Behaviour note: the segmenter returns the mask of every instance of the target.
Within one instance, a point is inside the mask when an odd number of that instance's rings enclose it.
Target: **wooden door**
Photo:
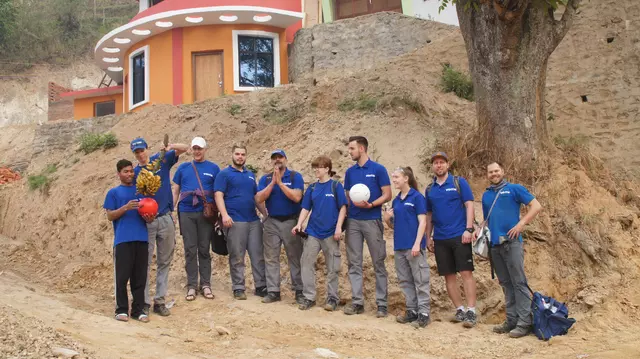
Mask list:
[[[193,53],[193,73],[194,95],[194,102],[217,97],[222,95],[224,90],[223,73],[223,60],[221,52],[217,52],[213,53]]]

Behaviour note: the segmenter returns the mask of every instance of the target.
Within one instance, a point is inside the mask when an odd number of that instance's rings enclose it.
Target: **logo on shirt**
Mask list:
[[[334,195],[330,193],[324,195],[327,197],[334,197]]]
[[[293,184],[290,182],[283,182],[284,185],[290,186]]]
[[[375,178],[377,176],[374,174],[366,174],[365,178],[366,177],[371,177]]]
[[[251,176],[248,176],[248,178],[249,178],[254,181],[255,181],[255,178]]]
[[[213,174],[209,173],[202,173],[206,176],[213,177]]]
[[[501,190],[500,194],[510,194],[510,191],[506,190],[502,191]]]
[[[448,188],[446,189],[447,193],[449,191],[457,191],[457,189],[455,188]]]
[[[416,206],[412,203],[404,203],[405,206],[409,206],[414,207]]]

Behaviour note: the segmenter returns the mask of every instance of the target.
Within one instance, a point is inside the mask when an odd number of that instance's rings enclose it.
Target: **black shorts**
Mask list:
[[[463,271],[474,271],[472,246],[471,243],[465,244],[462,243],[462,236],[460,236],[455,238],[443,240],[434,240],[434,248],[438,274],[441,276],[452,274]]]

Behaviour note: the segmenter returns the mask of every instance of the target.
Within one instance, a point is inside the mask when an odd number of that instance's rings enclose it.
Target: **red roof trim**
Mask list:
[[[74,91],[62,93],[60,95],[61,98],[85,98],[89,97],[105,95],[121,93],[123,92],[123,85],[118,85],[120,86],[105,87],[93,89],[86,90]]]
[[[301,11],[302,5],[300,0],[191,0],[187,1],[179,0],[164,0],[164,1],[156,5],[150,7],[140,12],[129,21],[130,22],[159,13],[185,9],[218,6],[247,6],[264,7],[297,12]]]

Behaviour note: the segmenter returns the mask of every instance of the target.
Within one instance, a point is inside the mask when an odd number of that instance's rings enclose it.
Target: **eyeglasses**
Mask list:
[[[394,172],[398,171],[396,172],[400,172],[404,174],[405,173],[404,168],[400,167],[397,167],[394,171]]]

